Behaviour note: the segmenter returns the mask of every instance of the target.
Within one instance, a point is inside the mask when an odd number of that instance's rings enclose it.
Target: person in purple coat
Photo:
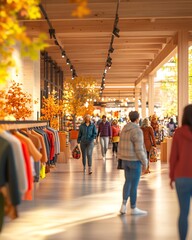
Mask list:
[[[112,137],[111,125],[110,124],[106,119],[106,117],[104,114],[102,117],[102,121],[100,123],[98,128],[98,132],[97,137],[100,135],[100,141],[101,149],[103,160],[107,159],[106,158],[106,154],[108,149],[109,143],[109,141]]]

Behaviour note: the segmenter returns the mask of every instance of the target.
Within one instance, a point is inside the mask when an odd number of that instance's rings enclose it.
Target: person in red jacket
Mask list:
[[[111,130],[112,128],[112,137],[113,149],[112,147],[113,157],[116,152],[117,155],[118,145],[118,144],[120,137],[119,138],[120,132],[120,128],[118,124],[117,125],[117,120],[113,120]]]
[[[180,240],[185,240],[187,235],[188,227],[188,217],[190,206],[190,199],[192,196],[192,156],[191,152],[192,146],[192,104],[185,106],[182,121],[182,126],[177,129],[174,134],[169,162],[170,162],[170,174],[169,172],[170,180],[170,185],[173,190],[173,182],[175,182],[176,189],[179,202],[180,212],[178,223],[179,232]]]

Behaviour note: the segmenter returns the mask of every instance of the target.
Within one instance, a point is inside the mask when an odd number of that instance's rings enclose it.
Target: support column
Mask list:
[[[146,82],[142,82],[141,85],[141,105],[142,119],[146,118]]]
[[[154,113],[154,81],[155,75],[149,75],[148,80],[148,110],[149,110],[148,112],[149,116],[153,115]]]
[[[183,110],[183,108],[187,105],[189,100],[188,97],[188,53],[188,32],[186,31],[179,31],[178,34],[178,123],[180,127],[181,125]]]
[[[40,116],[40,53],[39,51],[39,56],[37,60],[35,61],[32,60],[28,57],[22,57],[20,53],[20,48],[19,44],[16,44],[14,51],[13,57],[16,63],[16,68],[13,68],[10,70],[11,78],[12,79],[17,82],[23,84],[23,90],[28,93],[31,94],[32,98],[32,105],[33,111],[32,116],[28,119],[33,120],[37,120],[38,116]],[[38,102],[36,105],[33,100],[37,100]]]
[[[139,111],[139,107],[138,103],[139,97],[139,90],[136,86],[135,91],[135,111]]]
[[[33,103],[32,102],[33,108],[33,113],[31,118],[29,119],[37,120],[38,116],[40,116],[40,74],[40,52],[39,54],[39,58],[35,61],[32,60],[27,57],[22,59],[23,67],[23,85],[25,90],[32,95]],[[38,103],[36,104],[35,105],[34,100],[38,100]]]

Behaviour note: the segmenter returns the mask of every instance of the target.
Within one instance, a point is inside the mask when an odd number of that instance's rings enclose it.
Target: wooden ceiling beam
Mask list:
[[[163,18],[168,17],[166,18],[183,17],[192,17],[192,2],[188,0],[184,0],[166,1],[159,0],[160,1],[121,1],[119,9],[119,14],[121,18]],[[47,0],[42,0],[42,4],[45,8],[48,14],[50,19],[75,19],[71,14],[74,9],[76,8],[76,4],[65,3],[64,1],[58,3],[54,1],[48,3]],[[90,15],[85,18],[89,20],[92,19],[114,19],[114,16],[116,8],[116,1],[114,2],[102,1],[104,2],[89,2],[88,5],[91,11]]]
[[[114,44],[116,46],[124,44],[146,44],[165,44],[167,43],[167,39],[162,37],[158,37],[158,36],[156,37],[146,37],[148,38],[142,37],[135,38],[133,37],[120,37],[117,42],[116,40]],[[68,45],[79,45],[80,43],[84,45],[88,44],[89,45],[105,44],[109,44],[108,39],[107,39],[103,37],[98,38],[92,37],[87,37],[85,36],[77,39],[67,38],[67,37],[63,40],[63,44],[67,46]],[[52,44],[52,41],[48,40],[47,42],[51,44]],[[60,34],[57,35],[60,36]]]
[[[152,60],[154,57],[154,53],[145,53],[147,52],[141,53],[132,53],[123,52],[119,53],[114,53],[112,57],[113,58],[113,62],[116,62],[117,60],[130,59],[141,59]],[[87,58],[87,60],[88,58],[91,62],[93,58],[94,59],[98,61],[99,61],[101,58],[103,62],[103,59],[107,57],[107,53],[99,54],[80,54],[73,52],[75,53],[70,52],[70,55],[68,51],[67,54],[68,55],[69,55],[71,59],[75,60],[79,60]],[[54,57],[55,57],[55,60],[57,60],[56,55],[52,54],[49,54]],[[59,56],[58,56],[59,58],[61,57]]]
[[[63,44],[64,48],[69,51],[74,52],[76,52],[77,51],[82,53],[83,54],[87,53],[83,51],[89,50],[93,51],[98,50],[104,50],[107,52],[109,47],[109,43],[107,44],[99,43],[101,44],[82,44],[80,43],[75,45],[71,44]],[[120,45],[114,44],[114,46],[113,46],[115,50],[114,53],[118,50],[124,50],[122,51],[131,50],[157,50],[162,48],[162,44],[154,44],[148,43],[150,44],[134,44],[136,45],[130,44],[122,44]],[[58,53],[58,46],[53,43],[52,43],[53,45],[46,49],[51,49],[51,50]]]
[[[150,19],[144,20],[138,20],[120,19],[119,23],[119,27],[121,31],[121,36],[126,36],[123,34],[127,32],[138,31],[165,31],[192,30],[192,16],[191,14],[191,18],[185,19],[157,19],[152,22]],[[83,34],[92,34],[92,38],[93,36],[101,36],[112,33],[114,21],[108,20],[103,21],[101,20],[91,20],[89,21],[85,19],[83,21],[76,20],[72,21],[60,21],[52,23],[52,24],[55,29],[57,34],[59,34],[61,38],[69,35],[67,34],[79,34],[80,37]],[[29,32],[37,32],[35,33],[44,32],[48,32],[48,27],[46,21],[38,21],[35,20],[31,21],[23,21],[23,25],[27,28]],[[101,35],[94,35],[94,34],[100,34]],[[191,12],[192,15],[192,9]]]
[[[142,74],[138,79],[135,84],[136,86],[145,78],[156,69],[158,68],[160,64],[162,65],[166,58],[168,61],[167,57],[176,49],[177,45],[177,36],[175,36],[165,47],[157,56],[149,66]]]

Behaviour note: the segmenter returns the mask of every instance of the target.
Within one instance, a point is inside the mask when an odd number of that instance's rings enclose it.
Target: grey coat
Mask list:
[[[125,125],[120,135],[120,141],[118,147],[118,158],[123,160],[132,161],[136,161],[140,160],[143,166],[147,167],[148,162],[145,148],[144,143],[143,137],[143,133],[139,126],[135,123],[131,122]]]

